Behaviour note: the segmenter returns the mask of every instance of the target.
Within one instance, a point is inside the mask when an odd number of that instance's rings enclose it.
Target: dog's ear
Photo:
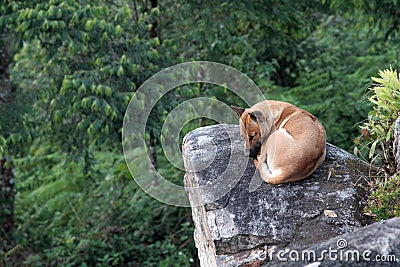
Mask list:
[[[244,108],[238,107],[232,105],[231,108],[237,113],[240,118],[241,116],[245,110]]]
[[[260,111],[253,111],[248,113],[251,119],[252,120],[258,123],[262,123],[266,120],[265,119],[262,112]]]
[[[267,119],[264,113],[260,111],[252,111],[248,113],[250,117],[251,120],[258,124],[260,130],[261,138],[266,140],[271,132],[272,131],[271,128],[272,126],[267,122],[272,121],[271,118]]]

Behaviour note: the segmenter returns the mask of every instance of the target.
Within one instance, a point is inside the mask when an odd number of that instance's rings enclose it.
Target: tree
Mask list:
[[[89,147],[92,142],[116,144],[115,140],[110,142],[109,136],[115,136],[111,139],[118,138],[124,110],[137,83],[141,82],[147,75],[143,72],[144,66],[149,65],[148,72],[153,71],[148,60],[152,57],[157,57],[156,50],[150,46],[156,45],[141,39],[146,32],[140,33],[140,24],[133,28],[134,18],[129,5],[105,5],[100,2],[95,5],[82,5],[77,1],[56,1],[51,3],[39,3],[32,8],[21,9],[14,23],[29,44],[24,46],[17,56],[18,60],[14,69],[15,80],[21,85],[29,85],[39,92],[39,100],[36,104],[36,108],[41,111],[41,117],[37,120],[44,122],[41,135],[51,140],[54,144],[62,147],[75,158],[83,157],[87,163],[91,161]],[[136,51],[144,51],[138,55]],[[86,172],[90,172],[87,164]],[[65,132],[71,133],[65,136]]]
[[[296,1],[211,1],[109,1],[55,0],[51,1],[2,1],[0,21],[1,73],[0,106],[0,177],[9,188],[13,177],[17,182],[14,189],[18,194],[15,206],[17,244],[8,243],[4,255],[14,255],[16,265],[54,264],[123,265],[128,262],[152,266],[189,265],[195,250],[191,237],[190,211],[163,205],[148,197],[132,182],[121,152],[121,128],[127,104],[140,85],[159,70],[184,61],[197,60],[217,61],[237,68],[255,80],[268,98],[292,102],[314,113],[323,123],[327,131],[329,142],[351,150],[353,138],[357,135],[356,123],[366,116],[368,108],[362,97],[371,76],[379,69],[399,63],[398,40],[398,5],[396,1]],[[182,101],[199,96],[215,98],[230,104],[241,104],[239,98],[222,87],[200,84],[189,84],[170,92],[159,101],[152,111],[146,126],[146,140],[152,149],[160,173],[177,183],[182,182],[182,173],[169,165],[160,146],[161,126],[169,112]],[[3,220],[12,213],[14,202],[12,191],[3,186],[0,190],[1,215],[2,239],[12,240],[8,224],[12,219]],[[139,173],[148,167],[139,160],[131,163]],[[198,122],[188,122],[181,134],[198,126]]]
[[[15,41],[12,35],[8,32],[6,28],[0,26],[0,115],[0,204],[0,251],[8,251],[14,245],[13,234],[15,227],[14,205],[15,197],[14,180],[13,157],[15,153],[18,153],[18,144],[23,135],[24,131],[22,120],[22,115],[25,109],[24,104],[26,104],[23,97],[20,97],[16,91],[16,89],[11,82],[10,71],[12,58],[14,54],[14,49]],[[3,6],[0,10],[2,14],[11,11]],[[10,143],[14,144],[13,148]]]
[[[272,3],[268,1],[213,1],[212,3],[195,1],[175,1],[165,6],[161,5],[161,9],[173,9],[173,12],[169,12],[161,20],[161,31],[163,36],[167,35],[180,46],[181,56],[187,60],[208,60],[220,62],[235,67],[258,81],[261,76],[264,80],[271,79],[280,86],[293,86],[299,70],[296,63],[304,57],[306,53],[299,44],[308,38],[320,21],[322,12],[329,12],[328,7],[318,1],[287,1]]]
[[[373,31],[373,30],[380,29],[379,34],[374,36],[379,38],[385,42],[392,38],[396,38],[396,33],[400,30],[399,2],[395,0],[387,0],[379,1],[375,0],[369,1],[361,1],[353,0],[349,1],[331,0],[330,3],[331,7],[343,14],[351,14],[354,18],[353,22],[360,28],[367,28]],[[354,12],[354,10],[361,11],[359,12]]]

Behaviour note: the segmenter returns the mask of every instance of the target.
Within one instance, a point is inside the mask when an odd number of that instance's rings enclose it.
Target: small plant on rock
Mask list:
[[[374,216],[378,220],[386,219],[400,215],[400,170],[397,170],[396,152],[398,135],[395,128],[400,126],[396,126],[396,121],[400,113],[400,81],[397,71],[390,68],[389,70],[379,71],[379,78],[372,78],[375,83],[372,88],[369,100],[372,104],[373,108],[368,115],[368,121],[361,126],[361,136],[355,140],[356,146],[355,153],[368,154],[369,161],[378,168],[377,174],[372,177],[368,183],[370,193],[368,197],[368,202],[366,208],[366,212]]]

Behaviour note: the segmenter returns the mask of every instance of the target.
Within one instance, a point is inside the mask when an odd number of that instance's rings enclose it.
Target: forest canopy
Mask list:
[[[135,92],[146,80],[159,71],[179,63],[200,60],[218,62],[234,67],[254,80],[266,98],[286,101],[312,112],[326,128],[328,142],[350,151],[355,147],[354,140],[361,135],[360,128],[367,119],[373,104],[369,103],[371,78],[383,69],[398,68],[400,58],[399,51],[400,4],[397,0],[347,1],[335,0],[255,1],[148,0],[86,1],[80,0],[19,1],[3,0],[0,10],[0,266],[197,266],[190,209],[165,205],[150,197],[134,183],[123,158],[121,138],[124,113]],[[149,153],[159,172],[177,184],[182,184],[183,173],[169,164],[160,145],[161,126],[170,111],[185,100],[204,96],[222,101],[227,104],[241,105],[240,99],[222,87],[197,83],[174,90],[161,99],[147,121],[146,138]],[[197,127],[216,122],[203,117],[182,127],[181,136]],[[146,168],[138,162],[136,169]]]

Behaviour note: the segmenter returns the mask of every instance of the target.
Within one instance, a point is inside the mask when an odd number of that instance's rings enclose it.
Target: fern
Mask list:
[[[375,164],[380,170],[377,177],[371,177],[369,184],[371,194],[369,195],[366,210],[368,213],[374,215],[378,220],[391,218],[400,214],[400,203],[399,198],[400,194],[399,183],[399,177],[396,173],[396,161],[394,157],[392,144],[394,140],[393,134],[394,130],[394,124],[398,116],[398,112],[400,109],[400,81],[397,71],[391,68],[383,71],[379,71],[379,78],[371,77],[375,83],[371,89],[371,95],[368,100],[373,104],[373,109],[369,112],[368,121],[361,125],[362,136],[355,141],[361,153],[366,151],[371,162]]]

